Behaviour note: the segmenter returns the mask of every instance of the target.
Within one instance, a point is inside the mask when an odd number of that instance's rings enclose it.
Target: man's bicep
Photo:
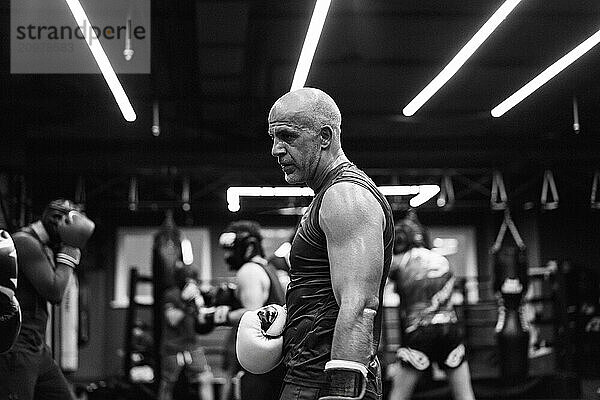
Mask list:
[[[333,185],[324,196],[319,218],[320,224],[326,236],[331,268],[332,286],[338,303],[350,297],[354,297],[358,300],[368,300],[377,296],[383,272],[383,229],[385,222],[382,208],[372,194],[360,186],[350,183]]]

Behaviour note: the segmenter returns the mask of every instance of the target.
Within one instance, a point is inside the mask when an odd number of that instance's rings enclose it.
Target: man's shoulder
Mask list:
[[[411,257],[414,258],[421,258],[429,260],[434,260],[439,261],[446,260],[446,258],[442,255],[433,250],[429,249],[425,247],[416,247],[411,250]]]
[[[364,186],[352,181],[340,181],[331,185],[326,191],[324,195],[324,200],[321,205],[321,211],[324,208],[332,211],[345,213],[350,212],[357,212],[370,214],[381,214],[383,210],[378,200],[373,192]]]
[[[448,259],[442,255],[432,250],[423,247],[413,249],[413,258],[417,259],[421,259],[428,267],[433,268],[445,268],[449,266]]]
[[[35,249],[37,248],[42,249],[42,243],[32,234],[28,232],[23,231],[19,231],[11,235],[16,247],[24,249]]]
[[[237,272],[237,279],[260,278],[264,276],[268,276],[263,266],[258,263],[253,261],[250,261],[243,264]]]

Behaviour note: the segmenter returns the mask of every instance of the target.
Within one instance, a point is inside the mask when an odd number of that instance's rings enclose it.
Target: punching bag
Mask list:
[[[154,353],[155,358],[154,369],[155,382],[160,382],[160,377],[161,366],[160,349],[162,332],[163,316],[163,294],[166,288],[174,284],[173,278],[175,266],[178,262],[182,262],[181,233],[175,224],[172,211],[168,210],[165,215],[165,219],[160,229],[154,237],[152,260],[153,288],[153,296],[154,300],[153,307],[154,314],[153,323]]]
[[[501,379],[506,384],[514,383],[527,379],[528,365],[529,331],[526,323],[522,317],[522,301],[528,287],[528,270],[525,246],[514,224],[507,213],[496,242],[492,250],[494,265],[494,288],[498,297],[499,306],[498,315],[498,321],[496,327],[496,337],[498,349]],[[507,226],[510,230],[516,245],[503,245],[502,240]]]

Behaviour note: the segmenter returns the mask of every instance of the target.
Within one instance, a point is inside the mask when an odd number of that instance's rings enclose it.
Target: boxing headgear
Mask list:
[[[408,212],[405,218],[399,221],[395,226],[395,236],[394,253],[397,254],[405,252],[413,248],[422,247],[426,247],[425,234],[424,229],[418,220],[415,213],[411,208]]]
[[[62,199],[58,199],[49,203],[42,215],[42,222],[50,238],[51,242],[55,244],[62,243],[74,247],[80,248],[84,247],[87,241],[94,231],[95,225],[82,211],[82,207],[70,200]]]
[[[262,246],[262,236],[260,232],[260,225],[252,221],[237,221],[230,224],[222,233],[219,240],[219,244],[223,249],[228,251],[225,260],[233,270],[238,270],[244,264],[254,257],[259,256],[264,257],[264,252]]]

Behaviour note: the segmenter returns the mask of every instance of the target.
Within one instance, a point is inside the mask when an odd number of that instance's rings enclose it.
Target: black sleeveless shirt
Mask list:
[[[14,348],[25,349],[36,352],[43,348],[46,342],[45,338],[47,322],[49,316],[48,311],[48,301],[40,295],[35,287],[26,274],[22,273],[18,278],[19,280],[15,295],[19,301],[22,313],[22,323],[21,330]],[[25,251],[20,245],[23,237],[28,235],[34,238],[39,244],[39,251],[46,255],[49,263],[55,268],[54,254],[50,247],[42,241],[42,240],[30,225],[25,227],[13,234],[13,239],[15,243],[16,249],[19,254]]]
[[[267,262],[267,261],[261,258],[259,259],[253,259],[252,261],[261,266],[265,271],[269,277],[270,285],[269,293],[267,301],[266,300],[265,305],[272,304],[285,305],[285,297],[284,290],[279,280],[275,267]]]
[[[391,262],[394,237],[393,217],[391,209],[387,201],[370,178],[353,164],[348,162],[341,164],[328,173],[321,187],[316,190],[315,196],[299,225],[292,243],[290,255],[290,282],[286,296],[286,302],[288,315],[284,337],[284,362],[287,369],[285,380],[287,382],[317,387],[325,382],[324,372],[325,363],[331,359],[331,351],[334,329],[339,310],[333,291],[330,273],[330,263],[328,258],[326,237],[319,224],[319,212],[325,192],[335,183],[348,182],[361,186],[371,192],[380,204],[385,216],[385,228],[382,239],[384,244],[384,261],[381,266],[382,276],[379,293],[380,304],[382,304],[384,286]],[[375,356],[380,339],[382,310],[380,306],[374,321],[372,357],[374,361],[370,367],[379,368]],[[375,380],[376,370],[369,374],[369,380]],[[370,381],[370,387],[375,383]]]

